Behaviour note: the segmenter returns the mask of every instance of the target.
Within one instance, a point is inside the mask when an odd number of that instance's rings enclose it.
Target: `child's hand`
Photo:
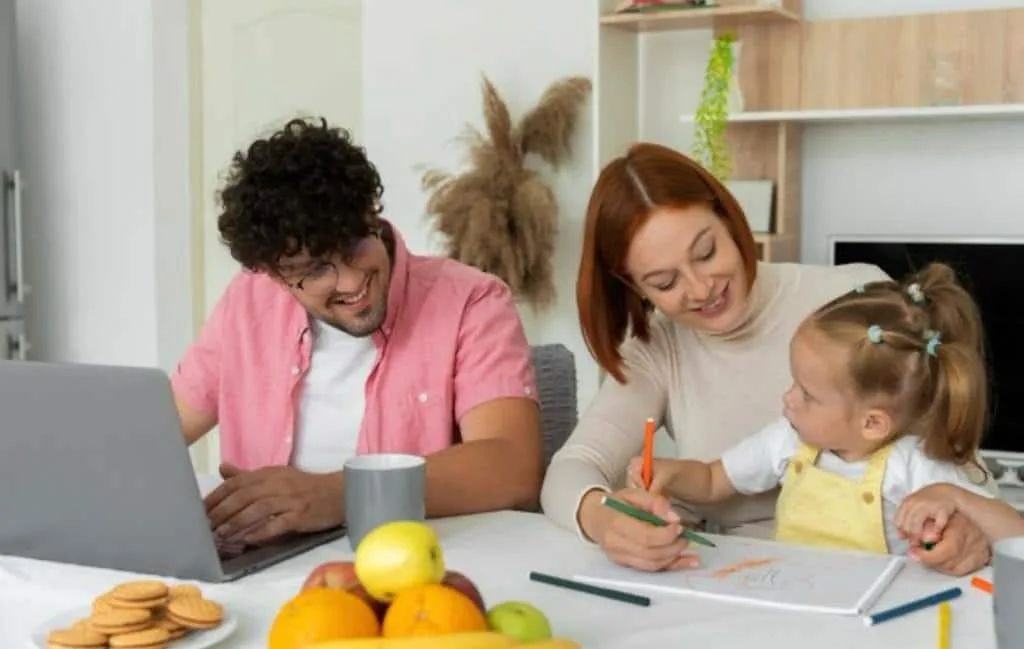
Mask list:
[[[654,459],[652,465],[652,478],[649,490],[644,483],[642,475],[643,458],[638,456],[631,459],[628,465],[626,478],[627,486],[660,494],[664,493],[666,487],[673,479],[677,472],[678,461],[664,459]]]
[[[914,492],[903,501],[898,509],[893,521],[902,536],[916,544],[937,542],[941,537],[942,533],[950,518],[957,510],[955,502],[945,484],[934,484]]]

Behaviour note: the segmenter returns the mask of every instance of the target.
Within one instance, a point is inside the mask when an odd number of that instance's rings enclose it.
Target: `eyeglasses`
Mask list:
[[[339,277],[340,267],[345,266],[351,267],[352,263],[364,257],[370,252],[372,240],[378,235],[375,233],[359,241],[347,254],[336,253],[329,259],[318,260],[295,281],[285,281],[292,288],[312,296],[325,296],[335,290]]]

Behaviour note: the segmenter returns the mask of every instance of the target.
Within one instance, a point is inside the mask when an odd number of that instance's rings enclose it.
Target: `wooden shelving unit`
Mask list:
[[[644,32],[703,29],[714,35],[729,29],[741,44],[738,66],[745,111],[730,117],[727,136],[733,159],[733,180],[771,180],[776,188],[772,231],[755,235],[762,259],[799,261],[801,222],[801,143],[803,127],[810,124],[1024,118],[1024,9],[993,9],[826,21],[803,21],[801,0],[780,0],[773,5],[753,0],[719,0],[719,7],[614,14],[618,0],[602,1],[599,34],[595,163],[598,168],[639,138],[638,42]],[[685,112],[679,120],[692,125],[693,115]]]
[[[718,27],[731,27],[782,22],[797,22],[801,19],[798,14],[782,7],[753,5],[715,7],[614,14],[601,16],[601,24],[607,26],[634,32],[643,32]]]
[[[1024,104],[1014,104],[970,105],[888,108],[839,109],[771,111],[748,111],[730,116],[729,121],[739,123],[756,123],[787,122],[807,124],[814,123],[844,122],[848,123],[894,121],[915,121],[981,119],[1004,119],[1008,117],[1024,117]],[[689,124],[695,120],[691,113],[680,117],[681,122]]]

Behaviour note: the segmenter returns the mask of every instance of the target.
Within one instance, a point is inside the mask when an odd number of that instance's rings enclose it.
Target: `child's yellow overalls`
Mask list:
[[[821,470],[816,465],[821,451],[801,443],[796,453],[788,465],[776,507],[776,540],[789,543],[884,553],[888,552],[882,503],[882,482],[891,445],[887,444],[873,453],[868,459],[866,468],[860,480],[853,480]]]

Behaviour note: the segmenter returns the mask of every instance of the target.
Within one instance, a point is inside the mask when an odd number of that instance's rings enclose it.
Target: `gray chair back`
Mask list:
[[[548,465],[553,455],[565,442],[575,427],[578,419],[576,366],[573,353],[563,344],[545,344],[530,347],[541,409],[544,451],[544,468]]]

